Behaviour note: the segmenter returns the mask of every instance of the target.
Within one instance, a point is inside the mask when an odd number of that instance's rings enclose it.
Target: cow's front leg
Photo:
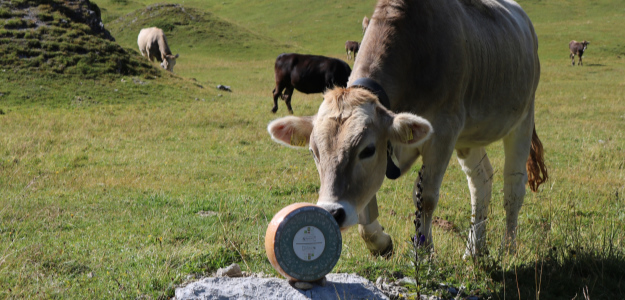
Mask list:
[[[488,209],[491,198],[492,190],[492,182],[493,170],[483,146],[478,148],[464,149],[457,150],[458,160],[467,177],[471,198],[471,224],[464,258],[481,256],[487,253],[486,238],[486,226],[488,214]]]
[[[387,257],[391,256],[393,252],[393,244],[390,235],[386,234],[383,227],[379,223],[377,219],[378,215],[378,207],[375,195],[373,198],[359,215],[359,224],[358,228],[360,236],[363,238],[367,247],[373,255]]]
[[[426,247],[431,250],[435,249],[432,237],[432,225],[433,215],[438,202],[440,187],[453,150],[453,139],[446,139],[442,136],[435,136],[425,144],[423,154],[423,164],[424,168],[422,171],[421,182],[422,190],[421,197],[417,197],[418,190],[417,186],[419,179],[415,180],[413,192],[413,202],[416,208],[421,208],[421,221],[419,231],[416,236],[420,240],[424,239],[424,243],[422,246]]]

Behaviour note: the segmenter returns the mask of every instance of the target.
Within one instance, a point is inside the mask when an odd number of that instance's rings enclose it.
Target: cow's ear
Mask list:
[[[268,126],[268,130],[273,140],[279,143],[290,147],[297,148],[307,147],[309,143],[313,127],[313,117],[302,117],[288,116],[272,121]]]
[[[174,58],[176,58],[176,60],[179,56],[179,54],[176,54]]]
[[[425,119],[410,113],[400,113],[393,116],[393,120],[389,130],[389,137],[391,142],[416,147],[421,145],[429,138],[433,131],[431,124]]]

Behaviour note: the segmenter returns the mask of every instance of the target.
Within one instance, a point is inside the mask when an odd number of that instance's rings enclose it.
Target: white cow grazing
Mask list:
[[[468,180],[471,204],[471,223],[465,256],[480,256],[487,253],[486,232],[494,172],[485,150],[487,145],[502,139],[505,153],[505,165],[500,173],[503,177],[503,204],[506,215],[506,226],[502,246],[514,251],[518,217],[526,191],[525,182],[534,192],[547,178],[542,145],[535,131],[534,101],[540,75],[537,37],[530,19],[516,2],[508,0],[379,0],[365,33],[347,88],[336,88],[327,92],[317,114],[311,117],[288,116],[269,123],[268,130],[275,141],[295,147],[306,147],[312,152],[320,178],[318,204],[330,212],[342,229],[358,224],[360,234],[370,251],[381,256],[391,254],[393,248],[391,239],[378,221],[376,194],[386,177],[394,179],[408,172],[415,161],[421,156],[425,168],[422,174],[422,193],[415,182],[411,198],[421,214],[418,241],[428,248],[433,248],[432,222],[444,174],[454,150]]]
[[[145,28],[140,31],[137,42],[138,42],[139,49],[142,55],[152,61],[157,60],[161,62],[161,67],[169,71],[173,72],[173,69],[176,63],[176,59],[180,56],[177,54],[173,55],[168,46],[166,38],[162,30],[156,27],[152,27],[150,28]]]

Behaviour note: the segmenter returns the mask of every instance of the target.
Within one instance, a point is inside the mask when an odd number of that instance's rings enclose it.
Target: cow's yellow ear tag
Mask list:
[[[413,139],[414,137],[413,138],[413,134],[412,130],[409,130],[407,134],[406,138],[404,142],[407,143]]]
[[[305,147],[306,143],[306,138],[301,136],[299,136],[294,133],[291,136],[290,140],[290,144],[293,146],[301,147]]]

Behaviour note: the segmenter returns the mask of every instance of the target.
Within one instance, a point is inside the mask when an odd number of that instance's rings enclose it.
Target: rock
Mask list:
[[[386,277],[381,276],[376,279],[376,285],[380,286],[384,284],[388,281]]]
[[[218,215],[218,213],[213,211],[198,211],[197,214],[198,215],[201,217],[209,217],[213,216]]]
[[[278,278],[258,278],[248,277],[238,278],[220,277],[204,278],[183,287],[175,288],[175,299],[179,300],[186,299],[285,299],[295,300],[322,299],[360,299],[390,299],[371,282],[364,278],[355,274],[340,273],[336,274],[326,274],[328,284],[324,287],[314,283],[312,288],[304,291],[293,287],[287,280]]]
[[[325,287],[327,283],[327,280],[325,276],[323,278],[315,282],[316,283],[322,287]]]
[[[296,288],[302,290],[309,290],[313,288],[315,286],[311,283],[307,282],[296,282],[292,285]]]
[[[217,85],[217,89],[226,91],[231,92],[232,92],[231,88],[232,87],[223,85],[219,84],[221,85]]]
[[[217,270],[215,276],[220,277],[242,277],[243,275],[239,265],[235,263],[234,263],[229,266],[225,268],[221,268]]]
[[[400,286],[406,286],[411,285],[415,286],[416,284],[416,280],[413,278],[408,277],[404,277],[396,281],[395,283]]]

